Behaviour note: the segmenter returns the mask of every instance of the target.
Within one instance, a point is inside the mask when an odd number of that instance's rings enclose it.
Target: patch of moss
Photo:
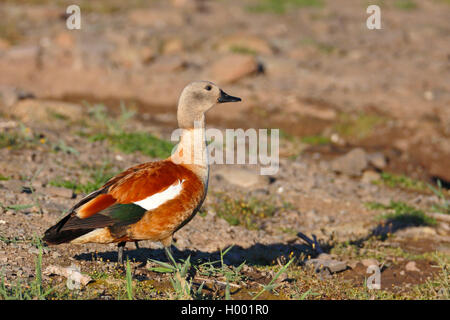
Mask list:
[[[224,219],[231,225],[241,225],[249,229],[258,229],[259,225],[259,220],[272,216],[280,209],[270,201],[265,201],[255,198],[244,199],[244,198],[234,199],[226,195],[218,194],[218,201],[212,206],[218,216]]]
[[[427,186],[423,181],[413,179],[403,175],[398,175],[386,172],[382,172],[380,176],[380,180],[373,181],[372,183],[377,184],[381,183],[393,188],[401,188],[420,191],[427,190]]]
[[[397,0],[394,2],[394,6],[399,9],[404,10],[412,10],[417,8],[417,4],[414,1],[410,0]]]
[[[344,137],[351,137],[357,139],[363,139],[371,135],[377,126],[383,124],[386,120],[385,118],[377,115],[364,113],[352,114],[347,113],[343,113],[338,116],[337,122],[334,126],[334,130],[340,135]]]
[[[366,203],[366,208],[373,210],[384,210],[388,213],[383,214],[380,218],[389,222],[394,222],[407,225],[422,226],[420,225],[432,226],[436,225],[436,220],[433,218],[425,214],[423,211],[410,206],[403,202],[391,201],[389,205],[385,205],[377,202],[372,202]]]
[[[306,7],[321,7],[325,4],[323,0],[260,0],[258,3],[247,7],[247,11],[258,13],[265,12],[269,12],[278,14],[282,14],[292,9]]]
[[[83,184],[76,182],[77,181],[65,180],[59,178],[49,181],[49,185],[57,187],[61,187],[73,190],[75,192],[87,194],[102,187],[107,181],[117,173],[116,171],[113,171],[109,165],[104,165],[98,168],[90,168],[90,181]]]
[[[301,141],[304,143],[312,145],[326,145],[331,143],[331,141],[329,137],[327,137],[320,135],[316,135],[312,136],[305,136],[301,138]]]

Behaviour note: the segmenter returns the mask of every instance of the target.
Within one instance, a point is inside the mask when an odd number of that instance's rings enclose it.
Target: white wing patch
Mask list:
[[[179,195],[182,189],[182,185],[185,180],[183,179],[182,181],[178,180],[178,183],[175,183],[167,188],[167,189],[161,192],[152,195],[140,201],[134,202],[134,204],[138,205],[147,210],[151,210],[158,207],[167,201],[173,199]]]

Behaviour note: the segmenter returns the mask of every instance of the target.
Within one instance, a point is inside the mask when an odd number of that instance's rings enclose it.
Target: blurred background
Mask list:
[[[437,259],[417,261],[420,277],[413,268],[397,277],[414,254],[449,253],[450,238],[448,189],[450,185],[450,3],[446,0],[176,0],[167,1],[147,0],[1,0],[0,5],[0,214],[0,247],[9,253],[4,263],[9,279],[31,273],[20,259],[34,259],[33,252],[29,249],[31,235],[41,233],[81,196],[101,186],[109,177],[134,164],[167,157],[173,145],[168,141],[175,126],[178,96],[185,85],[196,80],[214,81],[229,94],[243,98],[243,103],[218,106],[207,113],[207,126],[220,128],[280,128],[280,172],[272,177],[262,177],[248,167],[214,166],[204,212],[179,232],[177,247],[204,258],[231,244],[240,247],[229,252],[229,263],[248,261],[266,266],[291,253],[298,257],[305,251],[296,232],[315,233],[327,246],[328,250],[354,266],[344,276],[363,283],[365,268],[355,269],[356,262],[371,258],[387,263],[385,287],[396,286],[404,290],[404,281],[417,286],[436,273]],[[89,260],[84,248],[68,246],[54,251],[46,261],[68,259]],[[81,8],[81,30],[68,30],[66,8],[75,3]],[[381,30],[368,30],[366,8],[372,4],[381,7]],[[351,291],[320,291],[319,298],[363,297]],[[414,291],[413,297],[437,297],[442,281],[437,288],[426,292]],[[27,245],[12,247],[13,239],[28,239]],[[383,242],[390,233],[396,233],[395,243]],[[384,237],[382,241],[366,242],[373,235]],[[103,258],[114,260],[115,247]],[[91,250],[106,250],[100,246],[91,246]]]
[[[366,26],[368,1],[282,0],[211,1],[203,0],[143,1],[93,1],[7,0],[0,3],[0,76],[2,113],[14,113],[13,105],[21,96],[15,96],[10,87],[40,99],[75,102],[102,102],[111,109],[118,108],[121,100],[130,108],[138,110],[142,120],[174,126],[177,99],[182,88],[192,80],[207,79],[216,82],[230,92],[245,99],[239,107],[219,107],[208,115],[208,124],[221,127],[249,127],[280,128],[286,137],[300,137],[317,152],[332,155],[356,146],[383,152],[389,159],[389,170],[427,180],[437,179],[450,182],[450,171],[446,160],[450,159],[450,78],[449,3],[444,0],[422,1],[407,0],[373,1],[381,7],[382,30],[369,30]],[[67,30],[65,10],[69,4],[79,4],[82,23],[80,30]],[[303,146],[289,147],[284,153],[294,157]]]

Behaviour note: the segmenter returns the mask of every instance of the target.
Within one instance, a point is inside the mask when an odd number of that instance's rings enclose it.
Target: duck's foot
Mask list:
[[[124,261],[123,257],[124,255],[124,250],[126,243],[127,242],[120,242],[118,245],[118,263],[121,265],[123,265]]]

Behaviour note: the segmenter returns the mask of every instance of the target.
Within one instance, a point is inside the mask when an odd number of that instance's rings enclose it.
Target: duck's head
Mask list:
[[[184,88],[179,99],[177,115],[179,127],[187,129],[189,128],[193,128],[196,121],[203,121],[204,117],[204,113],[214,106],[219,103],[234,102],[242,101],[240,98],[228,95],[215,84],[208,81],[197,81],[191,83]]]

